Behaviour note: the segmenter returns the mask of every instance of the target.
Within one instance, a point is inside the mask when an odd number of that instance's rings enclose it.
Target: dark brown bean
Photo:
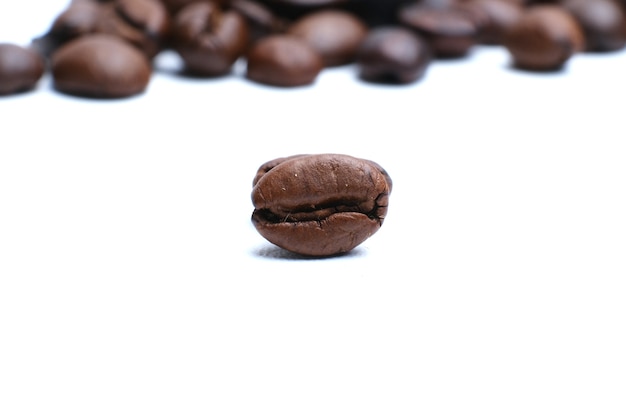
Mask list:
[[[138,48],[151,58],[161,51],[170,28],[170,16],[166,9],[160,1],[150,0],[116,0],[102,7],[102,13],[98,21],[97,32],[118,36]]]
[[[230,9],[236,11],[243,16],[247,23],[249,31],[249,45],[264,37],[273,34],[279,33],[284,31],[288,24],[285,20],[276,15],[272,10],[260,1],[252,0],[231,0],[229,4]]]
[[[199,0],[160,0],[164,5],[170,13],[171,16],[174,16],[182,9],[190,4],[197,2]],[[229,0],[209,0],[219,6],[224,6]]]
[[[419,80],[425,73],[432,59],[432,55],[430,47],[420,36],[405,28],[399,27],[387,27],[383,26],[371,30],[359,49],[356,60],[360,78],[367,81],[374,82],[398,84],[406,84]]]
[[[98,25],[102,18],[104,9],[102,5],[92,0],[72,1],[66,9],[61,12],[54,20],[50,28],[44,35],[37,38],[33,41],[33,46],[45,56],[48,57],[63,44],[71,40],[84,35],[95,33],[98,29]]]
[[[323,59],[311,46],[301,39],[287,35],[272,35],[259,40],[250,50],[247,56],[247,62],[246,77],[251,80],[263,84],[282,87],[292,87],[308,85],[313,83],[323,68]]]
[[[80,36],[96,33],[104,33],[117,36],[143,51],[150,59],[161,51],[168,36],[170,24],[170,17],[167,10],[160,1],[152,0],[113,0],[105,2],[97,2],[93,0],[79,0],[71,3],[54,21],[48,32],[44,35],[34,40],[34,44],[44,55],[49,56],[63,44]]]
[[[585,47],[587,51],[594,52],[602,52],[615,51],[623,48],[626,43],[626,21],[624,10],[613,0],[563,0],[562,5],[567,11],[571,13],[578,22],[583,30],[585,38]]]
[[[205,76],[218,76],[228,73],[238,58],[242,56],[246,50],[248,43],[248,27],[243,17],[235,11],[222,11],[217,4],[209,2],[196,2],[185,7],[179,12],[174,20],[172,32],[173,46],[183,59],[187,72],[194,75]]]
[[[559,6],[553,5],[537,5],[528,8],[513,27],[505,35],[504,44],[511,56],[515,67],[526,70],[539,71],[552,71],[560,69],[574,54],[584,49],[584,36],[580,27],[572,15]]]
[[[456,6],[460,9],[472,13],[475,18],[479,20],[478,27],[478,42],[483,44],[494,45],[502,45],[504,33],[517,22],[523,12],[523,8],[519,3],[509,0],[468,0]]]
[[[379,230],[386,216],[392,184],[388,173],[374,162],[346,155],[330,154],[302,155],[284,158],[262,165],[255,179],[252,194],[254,209],[251,220],[259,233],[269,241],[282,248],[302,255],[319,257],[335,255],[347,252],[359,245]]]
[[[73,95],[100,98],[120,98],[135,95],[144,91],[149,83],[151,72],[150,63],[146,56],[137,49],[119,38],[111,35],[101,34],[85,35],[69,42],[57,50],[52,56],[51,65],[52,74],[55,88],[62,92]]]
[[[400,7],[398,11],[398,19],[401,24],[412,29],[425,38],[430,45],[435,56],[442,58],[457,58],[465,56],[477,42],[478,32],[478,27],[475,21],[466,13],[454,8],[445,8],[425,7],[416,2]]]
[[[0,95],[7,95],[32,90],[44,74],[45,68],[43,57],[34,50],[10,43],[0,43]]]
[[[307,15],[294,22],[288,29],[287,33],[302,39],[311,45],[322,57],[326,67],[345,65],[353,62],[358,48],[367,34],[368,29],[364,22],[352,14],[344,11],[331,9],[314,12]]]

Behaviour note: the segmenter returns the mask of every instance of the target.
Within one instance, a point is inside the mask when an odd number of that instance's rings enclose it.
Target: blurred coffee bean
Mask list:
[[[468,0],[456,6],[460,9],[472,14],[478,21],[478,42],[482,44],[493,45],[501,45],[504,34],[510,27],[514,25],[521,16],[523,12],[523,8],[520,3],[510,0]]]
[[[280,16],[289,20],[294,20],[310,13],[324,9],[335,8],[341,8],[354,2],[363,1],[361,0],[260,0]]]
[[[323,68],[324,64],[322,57],[306,42],[293,36],[277,34],[263,38],[253,45],[247,56],[247,62],[246,77],[251,80],[263,84],[284,87],[292,87],[308,85],[313,83]]]
[[[30,90],[34,88],[44,73],[45,69],[45,65],[43,57],[34,50],[10,43],[0,43],[0,95],[8,95]]]
[[[283,32],[288,24],[285,20],[276,15],[274,12],[261,2],[253,0],[231,0],[229,6],[230,9],[235,11],[244,17],[247,23],[249,35],[249,43],[251,44],[264,37],[269,35]]]
[[[575,17],[584,32],[585,37],[586,51],[599,52],[615,51],[623,48],[626,43],[626,21],[624,10],[613,0],[564,0],[561,5]]]
[[[198,1],[199,0],[159,0],[166,8],[169,12],[171,16],[175,16],[178,12],[188,5]],[[220,6],[223,6],[228,3],[229,0],[211,0]]]
[[[357,49],[367,34],[368,29],[364,22],[351,13],[338,10],[322,10],[308,15],[294,22],[288,29],[287,33],[302,39],[315,49],[322,57],[327,67],[344,65],[353,62]]]
[[[75,0],[55,18],[47,33],[33,40],[33,47],[48,58],[57,48],[68,41],[84,35],[96,32],[103,15],[103,6],[92,0]]]
[[[475,21],[466,13],[454,8],[445,8],[425,7],[416,2],[398,8],[398,19],[401,24],[416,31],[420,35],[430,44],[436,57],[443,58],[457,58],[465,56],[476,43],[478,34],[478,27]]]
[[[552,71],[560,69],[574,54],[584,49],[584,36],[580,27],[572,15],[561,7],[554,5],[536,5],[528,8],[513,27],[505,34],[504,45],[512,57],[514,66],[521,69],[537,71]]]
[[[351,0],[265,0],[269,3],[289,5],[296,7],[311,7],[315,8],[318,7],[322,7],[335,6],[347,3]]]
[[[238,58],[244,54],[248,45],[248,29],[245,19],[238,13],[234,11],[223,11],[216,3],[208,2],[197,2],[184,7],[175,17],[172,30],[172,45],[184,61],[186,70],[190,74],[200,76],[218,76],[228,73]]]
[[[55,88],[59,91],[72,95],[97,98],[117,98],[128,97],[143,92],[146,88],[149,82],[151,74],[151,67],[148,58],[139,50],[120,38],[112,35],[102,34],[94,34],[82,36],[65,44],[54,53],[51,60],[51,70]]]
[[[71,40],[81,36],[96,33],[104,33],[118,36],[138,48],[151,58],[161,51],[168,34],[170,23],[170,16],[160,0],[113,0],[105,2],[98,2],[94,0],[74,0],[55,20],[47,33],[33,41],[33,45],[42,53],[47,56],[51,55],[58,47]]]
[[[356,60],[360,78],[366,81],[379,83],[406,84],[419,80],[424,74],[432,59],[432,54],[429,46],[425,40],[410,30],[402,27],[388,27],[380,26],[370,31],[359,49]]]
[[[160,52],[170,29],[170,15],[159,0],[117,0],[104,7],[98,22],[97,32],[110,34],[120,37],[138,48],[151,58]]]

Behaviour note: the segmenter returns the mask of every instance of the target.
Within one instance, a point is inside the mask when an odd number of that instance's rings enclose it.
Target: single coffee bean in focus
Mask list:
[[[315,154],[311,155],[296,155],[271,161],[261,166],[253,180],[252,200],[254,205],[252,221],[258,232],[270,242],[284,249],[304,256],[319,257],[336,255],[348,252],[362,243],[380,229],[387,213],[389,196],[392,189],[392,179],[381,166],[372,161],[341,154]]]

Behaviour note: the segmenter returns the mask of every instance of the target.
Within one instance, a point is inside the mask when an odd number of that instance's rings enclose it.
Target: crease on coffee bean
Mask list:
[[[138,19],[134,19],[127,13],[125,9],[118,4],[115,9],[116,10],[116,14],[123,22],[136,29],[140,31],[146,30],[143,24]]]
[[[323,222],[334,214],[343,213],[353,213],[364,214],[369,218],[377,221],[381,224],[383,223],[385,216],[379,214],[381,210],[384,212],[388,205],[380,204],[380,201],[388,196],[388,193],[382,192],[375,198],[373,208],[370,211],[360,210],[361,206],[360,202],[355,204],[354,202],[345,202],[341,204],[334,204],[326,206],[312,206],[310,210],[302,210],[295,212],[291,210],[286,213],[279,213],[267,208],[263,209],[256,209],[254,213],[255,217],[259,217],[270,223],[278,224],[281,223],[302,223],[314,221],[318,223],[321,227]],[[315,216],[315,212],[325,212],[329,214],[322,216]]]

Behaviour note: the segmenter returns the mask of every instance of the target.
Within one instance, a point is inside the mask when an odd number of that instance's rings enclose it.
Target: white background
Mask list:
[[[257,85],[243,79],[240,65],[231,76],[218,80],[186,80],[175,75],[176,57],[162,56],[146,94],[123,101],[78,100],[55,92],[47,75],[32,93],[0,99],[0,416],[352,417],[457,416],[626,416],[626,138],[624,120],[626,53],[575,56],[561,73],[536,75],[512,70],[505,50],[480,46],[466,59],[432,64],[424,80],[406,87],[382,87],[360,83],[352,66],[324,71],[313,87],[284,90]],[[332,151],[372,159],[387,169],[395,182],[387,218],[381,230],[349,255],[325,260],[301,260],[267,243],[251,226],[251,181],[259,165],[278,156]],[[66,1],[21,0],[0,2],[0,41],[23,43],[44,32]]]

